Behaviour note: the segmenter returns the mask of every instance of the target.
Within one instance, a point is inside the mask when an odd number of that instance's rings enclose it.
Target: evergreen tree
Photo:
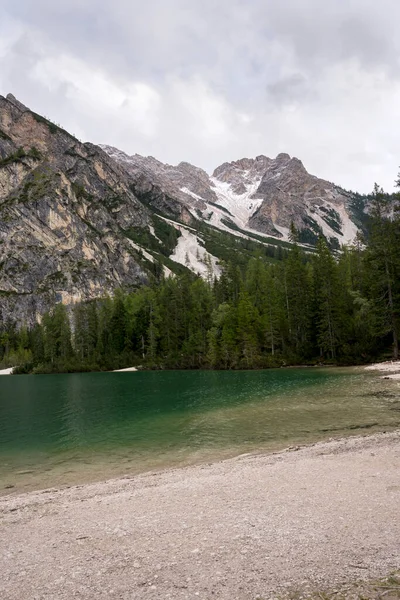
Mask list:
[[[341,320],[339,299],[340,297],[340,289],[338,276],[337,265],[324,239],[320,238],[317,245],[317,253],[314,262],[314,280],[316,299],[316,311],[317,339],[322,355],[327,351],[332,359],[336,358],[337,354],[337,350],[340,342],[340,328]]]
[[[280,301],[277,286],[277,277],[276,270],[271,266],[266,268],[265,273],[265,282],[264,301],[261,310],[261,325],[265,339],[264,346],[269,353],[274,357],[281,348],[280,340],[281,340],[280,324],[281,320],[281,315],[283,311]]]
[[[311,294],[309,277],[305,262],[305,256],[296,243],[291,251],[285,263],[285,291],[289,329],[289,346],[298,357],[307,355],[309,351],[309,344],[311,324]]]
[[[394,209],[392,200],[386,196],[381,188],[375,184],[372,200],[370,215],[371,217],[369,243],[367,254],[367,259],[369,263],[369,268],[371,287],[375,301],[380,333],[384,335],[389,333],[392,339],[393,359],[399,359],[399,303],[398,284],[400,273],[399,243],[398,228],[398,217]]]
[[[259,360],[259,350],[258,333],[260,330],[260,319],[258,311],[252,303],[247,292],[242,291],[240,295],[237,311],[237,324],[238,322],[237,332],[238,340],[241,351],[242,360],[247,368],[256,366]]]
[[[111,318],[110,321],[110,351],[115,356],[119,356],[126,350],[128,345],[127,326],[127,313],[122,292],[118,291],[114,299]]]
[[[220,278],[213,281],[210,256],[206,254],[204,259],[209,271],[206,280],[188,274],[170,278],[156,277],[150,283],[128,294],[119,290],[111,297],[78,304],[71,311],[59,303],[43,316],[42,322],[29,329],[10,322],[0,323],[0,362],[4,367],[18,365],[22,373],[34,369],[43,372],[118,368],[141,364],[146,367],[237,369],[313,360],[320,354],[336,361],[357,363],[377,356],[391,345],[394,357],[398,356],[400,309],[400,219],[393,198],[376,186],[373,194],[369,231],[364,239],[359,237],[353,245],[333,254],[324,239],[320,239],[314,257],[307,254],[295,243],[290,251],[267,248],[252,256],[253,246],[248,243],[249,261],[240,266],[230,263],[223,265]],[[295,227],[291,229],[295,241]],[[73,332],[71,341],[70,318]]]
[[[63,304],[57,304],[52,310],[43,316],[44,352],[45,359],[50,363],[52,367],[62,363],[67,364],[69,360],[73,357],[73,353],[71,341],[71,332],[68,315],[66,308]]]

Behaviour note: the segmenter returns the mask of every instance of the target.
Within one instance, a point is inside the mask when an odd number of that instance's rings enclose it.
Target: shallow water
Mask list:
[[[71,484],[166,467],[197,463],[260,450],[275,450],[296,444],[349,434],[391,429],[400,425],[400,385],[360,369],[285,369],[239,372],[187,371],[77,374],[60,375],[2,377],[0,381],[0,493],[4,493]]]

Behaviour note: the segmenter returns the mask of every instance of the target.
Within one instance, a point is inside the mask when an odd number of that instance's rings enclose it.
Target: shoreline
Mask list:
[[[106,460],[90,461],[86,465],[86,461],[81,459],[80,468],[70,467],[70,470],[60,469],[49,461],[47,466],[41,466],[37,469],[30,465],[20,467],[16,475],[25,477],[13,477],[12,470],[4,471],[2,481],[3,485],[0,489],[0,498],[38,491],[55,487],[62,489],[77,485],[88,485],[127,476],[131,477],[151,472],[167,472],[171,469],[180,469],[233,459],[245,452],[255,456],[269,455],[286,451],[286,447],[300,449],[330,440],[344,440],[358,436],[372,435],[384,431],[396,431],[400,425],[397,419],[393,423],[390,421],[361,423],[339,428],[332,427],[315,432],[311,435],[298,435],[291,438],[266,442],[250,448],[228,448],[223,451],[208,452],[203,455],[199,453],[194,458],[190,456],[177,461],[168,458],[164,461],[158,460],[132,468],[130,461],[126,461],[122,466]],[[388,376],[377,376],[377,371],[394,371],[400,369],[400,362],[389,361],[365,366],[337,368],[343,371],[358,373],[374,369],[375,373],[370,373],[368,379],[377,382],[381,379],[392,379]],[[132,367],[117,372],[131,371]],[[392,378],[397,379],[400,375],[395,374]],[[396,392],[395,382],[392,389]]]
[[[286,369],[299,369],[344,368],[344,369],[359,368],[369,370],[381,371],[387,373],[391,373],[385,377],[392,379],[400,379],[400,360],[395,361],[391,360],[378,363],[368,364],[343,365],[317,363],[313,365],[297,364],[299,365],[284,365],[266,368],[248,369],[239,369],[232,371],[235,372],[261,370]],[[121,369],[114,369],[110,371],[94,370],[96,371],[72,371],[67,373],[61,372],[53,372],[50,374],[69,374],[92,373],[103,373],[107,372],[111,373],[132,372],[136,372],[141,371],[146,372],[154,370],[141,366],[134,366]],[[186,371],[194,370],[207,371],[211,369],[165,369],[161,368],[154,371]],[[6,369],[0,370],[0,375],[12,375],[14,366]]]
[[[378,363],[371,364],[364,366],[365,370],[375,370],[385,372],[395,372],[400,371],[400,359],[396,361],[394,360],[386,361]]]
[[[210,464],[170,469],[56,490],[51,489],[0,498],[0,517],[5,538],[8,542],[8,554],[0,557],[0,565],[3,575],[0,590],[10,600],[32,597],[38,594],[57,600],[66,599],[77,593],[84,599],[99,598],[107,589],[109,598],[209,598],[251,600],[300,586],[306,581],[311,585],[337,587],[358,579],[368,580],[383,576],[400,567],[400,522],[398,518],[400,449],[400,435],[398,431],[330,440],[270,454],[246,454]]]
[[[77,595],[84,600],[92,600],[103,597],[155,600],[162,598],[181,600],[213,597],[222,600],[249,600],[286,597],[288,590],[297,590],[304,599],[310,590],[343,590],[359,581],[372,582],[400,568],[400,520],[397,513],[400,496],[400,429],[389,432],[351,435],[272,451],[253,452],[207,463],[149,471],[135,475],[126,475],[100,481],[0,496],[0,521],[8,552],[0,555],[0,596],[12,600],[35,597],[65,600]],[[360,368],[377,372],[377,378],[400,375],[400,362],[374,363]]]
[[[0,370],[0,376],[5,375],[12,375],[12,374],[14,367],[9,368]]]
[[[233,372],[248,371],[263,371],[273,369],[326,369],[330,368],[345,369],[355,369],[359,368],[368,371],[379,371],[390,374],[384,376],[388,379],[400,380],[400,360],[394,361],[393,360],[384,362],[362,365],[337,365],[329,364],[327,365],[318,363],[314,365],[283,365],[279,367],[271,367],[268,369],[239,369]],[[152,369],[147,369],[141,366],[136,367],[128,367],[124,369],[114,369],[111,371],[72,371],[67,373],[61,372],[57,372],[51,373],[51,375],[64,374],[95,373],[125,373],[143,371],[143,372],[152,371]],[[9,368],[0,370],[0,375],[13,375],[14,366]],[[181,370],[186,371],[192,369],[155,369],[163,371],[177,371]],[[204,370],[208,371],[210,369],[197,369],[195,370]]]
[[[400,360],[395,361],[388,361],[380,363],[377,363],[363,367],[368,371],[378,371],[386,374],[381,376],[383,379],[400,380]]]

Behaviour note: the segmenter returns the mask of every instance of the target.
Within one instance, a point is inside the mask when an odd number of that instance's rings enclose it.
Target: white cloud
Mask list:
[[[57,121],[85,140],[113,144],[130,153],[150,154],[170,164],[185,160],[212,171],[220,162],[263,153],[271,156],[283,151],[300,157],[309,171],[350,188],[367,192],[376,180],[390,190],[400,162],[400,137],[396,131],[400,115],[400,38],[397,34],[400,11],[399,0],[384,0],[383,5],[370,0],[338,0],[327,4],[316,0],[232,0],[147,0],[146,4],[135,0],[80,0],[36,1],[22,0],[4,8],[0,25],[0,93],[13,92],[20,100]]]
[[[75,111],[93,119],[95,114],[100,123],[102,119],[121,120],[127,121],[136,131],[145,136],[152,136],[156,133],[160,100],[159,94],[150,86],[141,82],[126,82],[120,85],[108,78],[107,74],[98,69],[91,68],[83,62],[69,56],[63,55],[58,57],[45,58],[39,61],[31,72],[30,77],[39,82],[51,93],[61,88],[65,89],[65,96]]]
[[[188,80],[173,80],[169,91],[170,95],[170,104],[178,103],[183,114],[183,118],[187,121],[192,136],[204,144],[219,144],[222,140],[230,139],[232,132],[230,125],[234,116],[234,112],[232,108],[224,98],[216,93],[199,77]]]

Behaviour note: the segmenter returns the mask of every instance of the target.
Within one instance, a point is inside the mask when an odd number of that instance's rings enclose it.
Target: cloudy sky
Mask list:
[[[309,171],[352,190],[370,191],[375,180],[391,191],[400,163],[400,0],[159,0],[20,0],[16,2],[0,0],[0,94],[12,93],[32,109],[51,118],[83,140],[114,145],[131,154],[151,155],[172,164],[185,160],[211,171],[220,163],[246,156],[284,152],[300,157]]]

